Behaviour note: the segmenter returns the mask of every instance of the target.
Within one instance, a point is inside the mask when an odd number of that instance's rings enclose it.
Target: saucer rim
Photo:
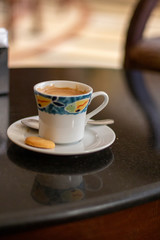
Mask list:
[[[104,131],[106,131],[106,136],[109,132],[112,138],[106,145],[105,143],[102,145],[95,148],[90,149],[82,151],[72,152],[70,152],[56,151],[56,148],[52,149],[48,149],[38,148],[27,145],[23,142],[19,140],[14,138],[12,132],[15,127],[18,127],[19,123],[23,128],[26,133],[29,128],[25,126],[20,122],[25,119],[36,118],[36,120],[38,116],[29,116],[31,117],[26,117],[18,120],[13,123],[8,127],[7,131],[7,135],[10,140],[18,146],[31,151],[45,154],[56,155],[64,156],[65,155],[79,155],[88,154],[92,153],[97,152],[106,148],[113,144],[116,138],[116,135],[114,131],[110,127],[105,125],[97,126],[92,126],[88,124],[87,125],[87,126],[89,130],[92,129],[97,130],[97,134],[98,133],[98,129],[103,128],[104,128]],[[36,130],[31,130],[31,128],[28,132],[30,131],[34,132],[35,135],[39,135],[38,134]],[[72,147],[71,148],[77,143],[72,143],[67,145]],[[64,146],[65,145],[59,145],[58,143],[58,147],[62,146],[62,150]],[[83,141],[83,140],[84,139],[80,140]]]

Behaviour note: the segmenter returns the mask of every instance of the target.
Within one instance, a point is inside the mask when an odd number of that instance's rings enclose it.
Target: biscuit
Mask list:
[[[25,144],[35,147],[39,148],[52,149],[55,147],[55,143],[49,140],[47,140],[43,138],[35,136],[30,136],[25,139]]]

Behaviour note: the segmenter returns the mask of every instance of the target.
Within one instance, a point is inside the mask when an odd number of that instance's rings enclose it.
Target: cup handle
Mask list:
[[[108,103],[109,99],[108,95],[104,92],[102,91],[98,91],[100,92],[95,92],[92,94],[90,104],[91,102],[95,97],[102,96],[104,97],[104,102],[103,100],[102,104],[92,111],[86,115],[86,122],[87,124],[88,120],[98,113],[103,109],[105,108]]]

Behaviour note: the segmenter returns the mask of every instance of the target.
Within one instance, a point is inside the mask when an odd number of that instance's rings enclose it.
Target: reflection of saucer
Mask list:
[[[54,174],[60,174],[71,175],[76,174],[87,175],[92,173],[96,173],[108,167],[113,162],[114,158],[114,156],[110,148],[107,148],[101,151],[99,151],[95,153],[87,154],[84,159],[84,155],[66,156],[61,156],[41,154],[38,154],[34,152],[28,151],[26,149],[20,148],[16,145],[14,144],[10,144],[7,154],[9,158],[12,162],[20,167],[39,173]]]
[[[79,142],[74,144],[60,145],[57,144],[55,148],[53,149],[44,149],[36,148],[29,146],[24,143],[26,137],[33,135],[38,136],[38,132],[34,130],[28,128],[21,124],[21,120],[19,120],[11,125],[8,129],[7,132],[9,139],[19,146],[26,149],[37,152],[54,155],[75,155],[91,153],[96,152],[110,146],[114,141],[115,139],[115,134],[113,130],[107,126],[93,126],[87,125],[85,130],[85,134],[83,140]]]

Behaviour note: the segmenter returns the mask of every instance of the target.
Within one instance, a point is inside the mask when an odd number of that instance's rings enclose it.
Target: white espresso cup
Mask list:
[[[84,135],[84,132],[87,121],[103,109],[105,108],[109,100],[108,96],[105,92],[101,91],[93,93],[93,89],[89,86],[83,83],[63,80],[52,80],[50,81],[40,82],[34,86],[34,92],[37,104],[39,117],[39,136],[46,139],[54,141],[57,144],[67,144],[77,142],[83,139]],[[88,106],[91,102],[96,96],[103,96],[104,98],[103,102],[97,108],[90,112],[91,113],[86,114]],[[67,93],[68,90],[73,90],[74,94]],[[62,90],[62,93],[56,90]],[[54,92],[52,91],[54,88]]]

